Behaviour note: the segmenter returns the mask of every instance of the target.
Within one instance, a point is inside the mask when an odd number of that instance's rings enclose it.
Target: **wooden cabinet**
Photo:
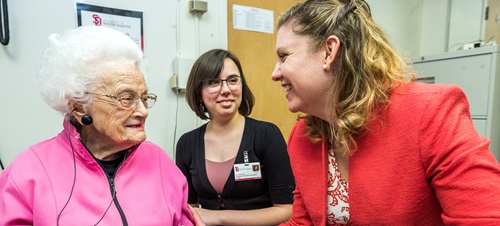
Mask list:
[[[499,56],[500,48],[496,46],[488,46],[468,50],[464,50],[433,55],[425,56],[413,60],[413,67],[419,80],[442,84],[455,84],[461,87],[465,92],[470,103],[470,110],[472,119],[475,127],[480,135],[490,138],[491,142],[490,149],[500,162],[500,60]]]

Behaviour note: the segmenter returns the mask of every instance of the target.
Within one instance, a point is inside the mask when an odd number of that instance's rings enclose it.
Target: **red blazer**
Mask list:
[[[358,149],[349,159],[349,193],[350,215],[354,225],[500,225],[500,166],[488,148],[489,140],[479,136],[473,126],[466,97],[461,89],[452,85],[431,85],[419,83],[411,83],[395,89],[391,95],[388,107],[383,109],[368,126],[365,134],[357,139]],[[305,123],[301,119],[295,125],[289,138],[289,151],[292,167],[296,182],[292,218],[282,225],[326,225],[327,148],[323,142],[311,143],[309,137],[305,136]]]

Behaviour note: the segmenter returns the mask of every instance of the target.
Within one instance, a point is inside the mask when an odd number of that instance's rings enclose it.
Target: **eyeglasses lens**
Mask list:
[[[209,80],[205,82],[207,88],[209,92],[218,92],[221,90],[224,81],[226,82],[230,90],[235,90],[239,87],[241,83],[241,79],[240,76],[232,76],[225,79],[223,80],[219,79],[215,79]]]
[[[123,107],[125,108],[129,108],[130,107],[134,104],[138,103],[139,99],[140,99],[143,104],[146,108],[150,108],[153,107],[156,101],[157,97],[156,95],[151,93],[146,95],[144,95],[140,98],[134,93],[130,93],[126,92],[128,93],[123,93],[118,95],[118,99]]]

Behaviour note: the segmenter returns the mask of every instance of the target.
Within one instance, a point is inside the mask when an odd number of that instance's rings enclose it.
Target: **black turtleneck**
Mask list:
[[[110,178],[113,178],[117,168],[123,160],[125,155],[125,152],[127,151],[121,151],[120,153],[119,151],[119,156],[116,158],[112,160],[98,160],[104,168],[105,172],[109,175]]]

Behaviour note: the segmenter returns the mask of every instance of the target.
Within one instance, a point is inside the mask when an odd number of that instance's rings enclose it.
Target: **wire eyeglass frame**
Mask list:
[[[141,101],[146,108],[149,109],[153,107],[157,100],[157,96],[153,93],[144,94],[139,97],[138,95],[133,92],[123,92],[115,95],[109,94],[104,94],[94,93],[84,92],[87,94],[91,94],[103,96],[114,99],[119,101],[122,107],[126,109],[130,108],[135,105],[137,105],[140,99]]]

